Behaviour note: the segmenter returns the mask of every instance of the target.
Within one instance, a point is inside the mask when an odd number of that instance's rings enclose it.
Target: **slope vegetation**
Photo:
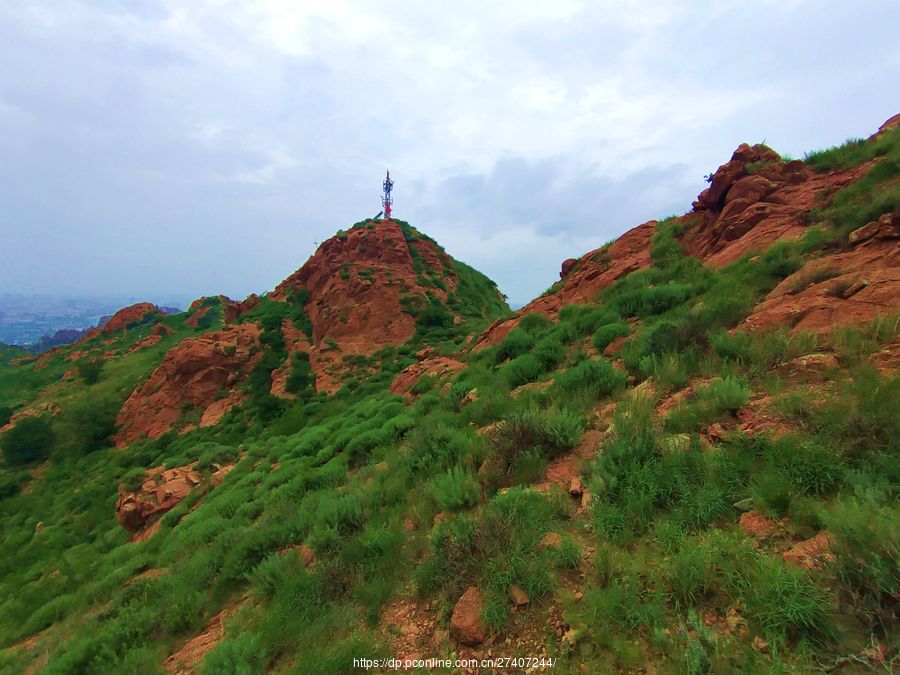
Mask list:
[[[11,672],[347,672],[356,658],[523,657],[554,659],[554,672],[889,672],[897,658],[897,600],[899,592],[900,288],[897,283],[897,243],[900,238],[900,130],[896,119],[871,138],[787,162],[765,146],[740,146],[687,214],[641,225],[608,246],[564,264],[561,283],[511,317],[491,284],[403,223],[362,223],[322,245],[310,261],[268,296],[234,308],[219,297],[199,302],[188,315],[153,319],[28,362],[0,364],[0,403],[17,407],[2,444],[0,603],[1,666]],[[74,410],[102,393],[132,411],[78,446]],[[128,432],[165,388],[213,393],[174,400],[177,415],[154,431]],[[95,381],[90,368],[59,377],[87,356],[105,361]],[[230,401],[220,418],[203,420],[215,401]],[[17,430],[30,419],[35,432],[26,439]]]

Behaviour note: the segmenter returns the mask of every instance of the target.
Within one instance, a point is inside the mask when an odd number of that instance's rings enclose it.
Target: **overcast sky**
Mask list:
[[[453,3],[283,0],[229,2],[222,0],[26,0],[0,2],[0,292],[132,295],[163,303],[221,292],[236,298],[268,290],[307,260],[316,242],[380,210],[380,183],[388,166],[395,180],[395,213],[436,238],[451,254],[489,274],[516,305],[528,301],[556,280],[561,260],[580,255],[648,219],[686,211],[704,184],[702,176],[727,160],[740,141],[765,142],[791,157],[871,133],[900,107],[900,4],[897,0],[844,2],[809,0],[682,2],[457,0]]]

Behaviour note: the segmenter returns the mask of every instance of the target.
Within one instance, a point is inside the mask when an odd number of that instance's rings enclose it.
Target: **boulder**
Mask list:
[[[452,613],[450,624],[450,637],[464,645],[475,646],[484,641],[487,636],[487,632],[482,618],[483,606],[483,599],[478,589],[474,586],[468,588],[458,601]]]
[[[509,595],[514,605],[519,606],[523,606],[529,604],[529,597],[525,591],[518,584],[512,583],[509,588]]]

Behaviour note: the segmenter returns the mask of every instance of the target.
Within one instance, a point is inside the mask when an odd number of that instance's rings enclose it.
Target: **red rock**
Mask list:
[[[738,178],[744,175],[746,160],[738,160],[734,159],[719,167],[712,177],[709,188],[702,193],[698,199],[707,209],[717,211],[721,209],[724,203],[725,195]]]
[[[414,363],[407,367],[396,376],[389,387],[392,393],[402,395],[411,400],[415,397],[410,391],[423,375],[433,376],[440,379],[449,377],[463,369],[467,364],[451,357],[431,356],[424,360]]]
[[[826,532],[819,532],[814,537],[797,543],[790,549],[781,553],[785,561],[795,564],[806,569],[821,569],[834,558],[831,553],[831,542]]]
[[[900,112],[890,118],[881,125],[876,135],[881,134],[891,129],[895,128],[900,127]]]
[[[556,549],[561,546],[561,539],[559,534],[555,532],[551,532],[544,535],[538,545],[538,549],[548,549],[546,548]]]
[[[315,373],[317,390],[332,393],[342,385],[340,377],[350,366],[339,358],[345,355],[368,355],[384,347],[403,344],[415,334],[415,320],[403,310],[403,297],[425,297],[428,292],[442,302],[457,288],[458,280],[450,256],[426,238],[407,241],[399,224],[391,220],[372,221],[368,226],[350,229],[326,241],[301,268],[276,287],[269,297],[278,300],[287,300],[300,288],[306,289],[309,299],[304,307],[312,326],[310,362]],[[420,284],[421,275],[416,272],[416,260],[425,267],[435,270],[450,270],[442,280],[447,290]],[[337,344],[334,350],[328,344]]]
[[[580,498],[583,493],[583,488],[581,478],[578,476],[574,476],[571,480],[569,484],[568,491],[569,495],[574,498]]]
[[[761,512],[757,510],[752,510],[741,515],[738,522],[739,526],[750,535],[757,539],[764,539],[769,537],[777,531],[779,526],[778,523],[769,519]]]
[[[727,433],[725,427],[720,423],[714,423],[709,425],[706,434],[710,441],[715,442],[719,442],[725,439]]]
[[[518,325],[519,318],[531,313],[538,313],[553,319],[562,307],[569,304],[592,302],[599,292],[630,272],[650,266],[649,243],[656,230],[657,221],[649,221],[625,233],[608,247],[594,250],[581,257],[569,272],[562,287],[554,292],[538,297],[520,310],[515,318],[496,321],[488,327],[476,342],[475,350],[484,349],[503,340],[508,333]],[[699,219],[698,215],[681,216],[686,223]]]
[[[239,402],[242,395],[236,386],[249,372],[259,355],[259,328],[255,323],[226,326],[223,330],[185,340],[169,351],[144,384],[133,391],[118,413],[116,424],[121,428],[116,437],[116,447],[122,447],[143,436],[154,438],[177,426],[186,406],[202,412],[200,424],[205,427],[217,423],[228,410]]]
[[[298,547],[298,553],[305,568],[308,568],[314,565],[316,561],[315,553],[311,547],[308,544],[304,543]]]
[[[821,334],[830,333],[836,325],[860,324],[871,320],[876,316],[895,312],[900,291],[900,249],[894,240],[871,237],[847,251],[828,256],[828,265],[843,273],[838,276],[796,291],[796,280],[806,278],[823,263],[820,259],[813,259],[771,291],[744,322],[743,328],[753,330],[769,330],[782,327]],[[852,288],[853,294],[846,292]]]
[[[475,646],[484,641],[487,636],[486,628],[482,619],[483,603],[482,597],[478,589],[474,586],[467,589],[454,608],[450,623],[450,637],[464,645]]]
[[[749,200],[751,203],[759,201],[769,194],[776,190],[780,185],[760,175],[751,175],[742,178],[736,181],[728,192],[726,198],[726,205],[736,200],[745,199]]]
[[[161,318],[162,314],[156,305],[144,302],[132,305],[119,310],[104,324],[100,330],[102,333],[109,334],[124,330],[132,324],[144,322],[150,316],[157,316]]]
[[[525,591],[521,587],[514,583],[509,586],[509,595],[514,605],[519,606],[523,606],[529,604],[529,597]]]
[[[860,228],[850,233],[848,237],[849,243],[854,246],[871,239],[900,239],[900,208],[892,213],[883,214],[877,221],[873,221]]]
[[[567,276],[568,274],[576,264],[579,261],[576,259],[570,258],[563,261],[561,266],[560,277],[561,279]]]
[[[120,485],[116,508],[116,519],[125,530],[137,532],[149,524],[150,520],[172,508],[187,496],[200,481],[200,475],[192,470],[192,465],[165,470],[160,466],[147,471],[147,476],[140,489],[134,492],[125,491]]]

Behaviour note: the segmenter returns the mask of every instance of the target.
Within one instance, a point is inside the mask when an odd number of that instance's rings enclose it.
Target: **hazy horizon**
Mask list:
[[[702,177],[726,161],[740,141],[763,142],[792,157],[872,133],[899,108],[900,46],[893,35],[900,18],[896,2],[871,1],[821,10],[821,4],[802,0],[753,3],[606,2],[601,6],[572,2],[457,4],[453,12],[414,3],[329,3],[328,7],[281,1],[240,3],[145,1],[122,5],[72,0],[0,6],[0,292],[82,297],[111,295],[167,303],[220,293],[236,298],[269,290],[306,261],[318,242],[379,211],[380,182],[387,167],[395,180],[396,215],[430,234],[452,254],[488,275],[519,306],[555,282],[562,260],[579,256],[646,220],[684,212],[705,185]]]

